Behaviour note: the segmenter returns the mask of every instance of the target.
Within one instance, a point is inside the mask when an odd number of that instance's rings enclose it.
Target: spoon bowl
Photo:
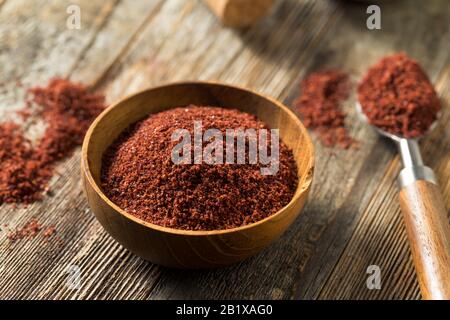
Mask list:
[[[383,130],[378,127],[374,125],[370,124],[369,120],[362,109],[361,104],[357,101],[355,105],[355,107],[357,114],[358,118],[369,125],[379,134],[394,141],[399,143],[402,139],[408,139],[401,136],[393,134],[387,131]],[[434,130],[437,125],[439,119],[441,115],[441,112],[439,112],[436,119],[431,125],[428,129],[426,133],[419,137],[415,138],[417,140],[421,139],[424,136]]]

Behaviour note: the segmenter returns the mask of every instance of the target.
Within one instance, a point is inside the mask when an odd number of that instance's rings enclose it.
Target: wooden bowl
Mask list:
[[[89,205],[97,218],[110,235],[125,247],[142,258],[161,265],[180,268],[207,268],[228,265],[242,260],[255,254],[279,237],[293,222],[300,212],[306,200],[311,183],[314,165],[314,153],[313,146],[305,128],[296,116],[280,102],[245,89],[223,84],[204,82],[187,82],[166,85],[142,91],[126,98],[106,109],[93,123],[87,133],[83,144],[81,165],[83,182]],[[271,127],[279,129],[281,139],[292,149],[298,167],[299,185],[290,203],[276,213],[256,223],[232,229],[212,231],[190,231],[167,228],[143,221],[124,211],[107,198],[100,187],[100,176],[102,156],[107,147],[116,139],[119,134],[131,124],[150,114],[189,104],[208,105],[235,108],[255,115]]]

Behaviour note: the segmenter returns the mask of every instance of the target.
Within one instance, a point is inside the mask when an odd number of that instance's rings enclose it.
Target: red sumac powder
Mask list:
[[[104,95],[92,93],[83,85],[78,83],[74,83],[64,79],[52,79],[46,87],[35,87],[28,90],[31,95],[31,101],[35,103],[41,107],[41,114],[47,124],[47,128],[35,151],[40,160],[44,163],[53,163],[65,157],[71,153],[74,148],[82,143],[84,136],[92,121],[105,108]]]
[[[55,226],[46,227],[41,224],[35,217],[29,221],[22,227],[9,232],[7,235],[8,240],[11,242],[15,242],[22,239],[27,238],[32,238],[36,236],[41,233],[44,238],[48,238],[52,236],[56,231]]]
[[[194,164],[176,164],[172,161],[171,152],[178,141],[172,141],[171,136],[175,129],[186,129],[193,135],[194,121],[202,120],[202,132],[213,127],[223,133],[228,129],[244,128],[267,129],[267,126],[252,115],[232,109],[204,106],[187,106],[173,109],[152,115],[132,125],[108,148],[103,157],[101,180],[102,187],[106,195],[121,208],[141,219],[159,225],[178,229],[195,230],[215,230],[232,228],[256,222],[276,212],[289,203],[295,192],[298,180],[296,164],[290,149],[280,140],[278,173],[271,175],[262,175],[260,171],[261,166],[260,162],[253,164],[210,164],[204,163]]]
[[[418,137],[425,133],[436,119],[441,106],[437,95],[427,76],[418,63],[403,53],[398,53],[384,58],[369,69],[358,87],[358,98],[362,108],[370,123],[390,133],[409,138]]]
[[[328,147],[333,147],[337,145],[346,149],[355,144],[355,142],[349,135],[345,125],[346,114],[341,110],[341,104],[349,95],[350,84],[347,74],[339,70],[331,69],[318,72],[312,73],[302,80],[300,87],[300,95],[294,102],[294,106],[298,111],[306,127],[311,128],[317,133],[322,143]]]
[[[24,238],[30,238],[34,237],[42,230],[42,226],[38,220],[37,219],[33,219],[28,222],[22,227],[8,233],[7,238],[12,242],[23,239]]]
[[[29,203],[41,199],[48,187],[48,183],[53,174],[53,168],[56,162],[69,155],[76,146],[81,144],[85,133],[93,119],[104,109],[104,96],[90,93],[85,86],[62,79],[52,79],[46,87],[35,87],[28,90],[29,96],[28,104],[35,104],[37,108],[37,116],[41,116],[45,120],[46,126],[43,136],[34,143],[27,139],[19,126],[11,122],[0,124],[0,203]],[[29,112],[21,112],[25,115]]]
[[[33,149],[31,141],[24,137],[23,133],[19,126],[13,123],[2,123],[0,127],[0,204],[4,202],[11,203],[29,203],[40,198],[46,187],[47,183],[53,174],[50,166],[43,166],[41,162]]]

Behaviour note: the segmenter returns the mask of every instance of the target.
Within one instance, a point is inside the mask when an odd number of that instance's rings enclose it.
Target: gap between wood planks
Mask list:
[[[105,26],[113,13],[118,6],[121,1],[122,0],[114,0],[114,2],[111,6],[107,13],[103,18],[94,35],[90,40],[79,53],[73,64],[71,68],[69,68],[68,74],[68,78],[73,73],[78,65],[78,63],[82,60],[86,53],[92,46],[97,38],[97,36]]]
[[[114,76],[116,76],[115,72],[115,68],[119,67],[131,52],[132,52],[137,48],[133,45],[138,42],[140,35],[144,32],[154,19],[159,13],[164,6],[166,2],[164,0],[160,0],[155,8],[147,17],[144,21],[132,35],[127,43],[106,69],[95,79],[91,85],[92,90],[97,90],[116,80]],[[188,12],[190,10],[183,10],[184,14],[180,15],[178,18],[178,22],[180,22]],[[156,47],[155,54],[159,53],[160,48],[164,46],[165,42],[163,41],[157,49]],[[191,5],[188,6],[192,9],[194,7]],[[193,4],[191,2],[187,4]]]

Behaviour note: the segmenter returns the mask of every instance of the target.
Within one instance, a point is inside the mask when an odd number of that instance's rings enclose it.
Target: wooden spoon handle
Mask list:
[[[411,247],[412,254],[423,298],[426,299],[450,299],[450,226],[442,195],[437,185],[433,183],[423,180],[419,180],[402,188],[400,192],[400,201],[403,214]]]
[[[253,24],[266,15],[274,2],[274,0],[203,0],[221,20],[224,25],[232,27],[245,27]]]

